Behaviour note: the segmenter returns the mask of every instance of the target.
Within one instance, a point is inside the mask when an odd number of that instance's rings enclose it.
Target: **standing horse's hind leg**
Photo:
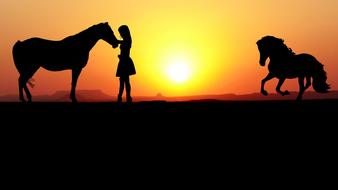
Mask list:
[[[25,89],[26,96],[28,100],[28,102],[32,102],[32,96],[27,86],[27,84],[30,78],[32,78],[35,73],[39,68],[38,66],[34,66],[32,67],[28,70],[27,70],[25,74],[20,76],[22,84],[21,92],[23,87],[24,91]],[[21,97],[21,94],[20,95]]]
[[[26,76],[22,75],[20,75],[19,80],[19,95],[20,99],[22,102],[26,102],[25,98],[24,97],[23,90],[25,90],[26,96],[28,100],[28,102],[31,102],[32,101],[32,97],[30,92],[26,84],[28,82],[28,78]]]
[[[305,90],[304,83],[304,77],[300,77],[298,78],[299,88],[299,93],[296,100],[299,101],[303,100],[302,99],[303,94]]]
[[[19,92],[19,97],[20,101],[25,102],[26,102],[26,101],[23,94],[23,89],[25,84],[23,78],[21,74],[18,80]]]
[[[71,99],[73,103],[77,103],[77,101],[75,93],[77,82],[77,81],[82,69],[73,69],[72,72],[72,85],[71,89],[70,98]]]

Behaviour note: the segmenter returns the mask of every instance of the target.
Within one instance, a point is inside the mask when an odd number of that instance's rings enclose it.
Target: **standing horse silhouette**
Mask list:
[[[70,95],[72,102],[77,102],[75,91],[78,78],[82,70],[86,66],[89,56],[89,52],[100,39],[104,40],[115,48],[118,46],[118,41],[108,23],[100,23],[89,28],[75,35],[67,37],[60,41],[54,41],[38,38],[34,38],[28,39],[22,42],[20,41],[16,42],[13,48],[13,57],[15,65],[20,75],[19,78],[19,97],[22,102],[26,101],[23,94],[23,88],[30,103],[32,101],[32,97],[26,84],[30,83],[30,79],[39,68],[42,67],[50,71],[60,71],[70,69],[72,70],[72,83]]]
[[[266,96],[268,93],[264,88],[265,83],[270,80],[276,77],[279,81],[277,86],[276,91],[282,95],[289,95],[289,91],[281,91],[280,89],[286,79],[298,78],[299,88],[299,93],[296,100],[302,100],[302,97],[305,90],[311,86],[311,78],[313,79],[312,86],[315,91],[321,93],[326,93],[330,88],[326,82],[327,78],[326,72],[324,71],[323,66],[316,58],[311,55],[307,54],[300,54],[296,55],[292,50],[285,45],[283,40],[272,36],[266,36],[257,42],[257,44],[260,54],[260,65],[265,66],[266,59],[270,57],[270,62],[268,66],[269,74],[262,80],[261,87],[261,93]],[[304,87],[304,79],[306,79],[306,84]]]

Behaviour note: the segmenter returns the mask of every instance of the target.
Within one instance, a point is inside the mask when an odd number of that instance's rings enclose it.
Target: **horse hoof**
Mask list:
[[[118,96],[117,103],[121,104],[122,102],[122,97]]]
[[[289,91],[286,91],[282,93],[281,92],[282,96],[285,96],[290,95]]]
[[[76,100],[78,99],[71,99],[72,103],[74,103],[74,104],[79,102]]]
[[[264,96],[268,96],[268,92],[264,90],[265,91],[261,91],[261,92]]]

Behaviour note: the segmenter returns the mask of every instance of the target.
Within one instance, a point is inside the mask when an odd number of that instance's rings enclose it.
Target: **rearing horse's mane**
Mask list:
[[[266,36],[261,39],[257,41],[257,45],[266,47],[267,48],[276,47],[280,50],[284,51],[291,55],[292,55],[296,54],[292,51],[292,49],[285,45],[284,40],[279,38],[277,38],[273,36]]]

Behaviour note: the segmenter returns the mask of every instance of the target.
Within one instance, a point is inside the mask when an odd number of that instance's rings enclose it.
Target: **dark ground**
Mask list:
[[[201,101],[179,102],[167,102],[163,101],[145,102],[137,102],[130,105],[126,104],[118,104],[114,102],[90,103],[82,103],[74,104],[70,103],[34,102],[29,104],[21,103],[0,103],[0,112],[3,118],[21,122],[25,117],[27,124],[39,123],[43,120],[45,125],[53,124],[53,121],[62,122],[77,122],[82,123],[88,121],[94,121],[98,124],[102,124],[113,127],[116,122],[125,119],[139,125],[143,124],[151,125],[156,123],[156,119],[163,119],[179,123],[191,122],[193,123],[201,121],[222,125],[238,121],[239,124],[246,119],[253,119],[257,122],[251,124],[262,124],[266,121],[270,120],[282,122],[287,121],[292,123],[291,119],[302,122],[325,121],[336,118],[332,118],[338,110],[338,100],[306,100],[302,102],[298,102],[286,100],[287,101]],[[138,124],[133,118],[140,119]]]
[[[136,102],[131,105],[125,104],[118,104],[113,102],[91,103],[80,103],[76,104],[68,103],[59,103],[35,102],[30,104],[16,103],[0,103],[0,110],[3,128],[13,129],[14,128],[26,130],[28,129],[66,131],[90,130],[94,132],[105,131],[109,133],[113,131],[125,132],[126,130],[150,133],[163,132],[171,132],[175,134],[183,132],[205,131],[210,133],[232,131],[236,132],[240,130],[256,132],[261,130],[265,132],[270,131],[286,130],[301,131],[304,129],[309,130],[329,130],[333,129],[337,126],[338,114],[338,100],[307,100],[302,102],[288,101],[202,101],[180,102]]]
[[[199,143],[206,144],[211,143],[216,147],[226,142],[236,145],[242,144],[263,143],[265,147],[271,142],[293,144],[293,142],[301,143],[307,142],[336,144],[338,120],[338,100],[307,100],[302,102],[288,101],[214,101],[174,102],[137,102],[130,105],[124,104],[120,105],[114,102],[92,103],[46,103],[38,102],[29,104],[15,103],[0,103],[0,109],[2,121],[1,127],[6,137],[17,139],[18,141],[27,140],[49,141],[63,143],[86,142],[103,145],[115,142],[120,145],[131,144],[140,144],[144,143],[150,146],[158,146],[162,143],[169,145],[173,143],[182,144]]]
[[[51,184],[59,184],[58,176],[64,176],[73,182],[74,176],[91,181],[95,177],[102,179],[113,179],[107,173],[114,173],[120,176],[133,175],[137,178],[149,178],[152,185],[157,180],[161,185],[179,181],[209,188],[214,184],[227,185],[222,180],[227,179],[240,186],[246,184],[252,187],[256,184],[265,184],[268,180],[276,185],[285,183],[283,176],[294,179],[299,182],[299,177],[305,173],[311,176],[322,176],[329,180],[332,172],[328,172],[323,169],[335,171],[337,138],[338,100],[309,100],[299,103],[292,101],[269,101],[183,102],[141,102],[130,105],[111,103],[80,103],[75,105],[70,103],[34,103],[30,104],[14,103],[0,103],[1,121],[1,155],[3,165],[7,167],[6,176],[16,175],[20,170],[20,175],[36,177],[47,182]],[[31,171],[37,171],[41,175],[33,176]],[[138,187],[147,182],[139,180]],[[78,184],[86,184],[81,180]]]

